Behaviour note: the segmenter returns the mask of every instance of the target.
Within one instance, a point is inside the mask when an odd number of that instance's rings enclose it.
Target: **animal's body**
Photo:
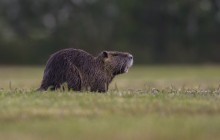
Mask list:
[[[106,92],[110,83],[116,75],[128,72],[128,69],[132,66],[133,62],[133,57],[130,53],[111,51],[104,51],[100,53],[97,57],[95,57],[88,53],[82,50],[78,49],[68,48],[70,49],[64,49],[52,54],[48,61],[46,65],[42,82],[39,90],[46,90],[49,88],[53,90],[61,87],[62,83],[67,83],[68,89],[79,91],[85,90],[95,92]]]

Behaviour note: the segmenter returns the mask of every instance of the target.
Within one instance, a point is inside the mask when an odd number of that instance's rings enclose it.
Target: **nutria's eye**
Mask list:
[[[112,54],[112,56],[118,56],[120,54]]]

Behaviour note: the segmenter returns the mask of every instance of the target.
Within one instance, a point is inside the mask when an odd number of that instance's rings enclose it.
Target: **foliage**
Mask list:
[[[133,53],[138,63],[175,63],[173,62],[183,63],[220,62],[219,51],[220,18],[219,14],[220,10],[220,5],[218,0],[199,0],[195,1],[185,0],[162,0],[158,1],[150,0],[110,0],[112,1],[104,0],[40,0],[36,1],[24,0],[0,0],[0,64],[12,63],[35,64],[44,64],[49,54],[62,48],[72,47],[84,49],[96,55],[100,51],[105,49],[110,50],[118,50],[129,51]]]

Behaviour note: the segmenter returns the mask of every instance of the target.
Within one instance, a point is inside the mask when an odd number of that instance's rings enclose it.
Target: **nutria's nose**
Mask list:
[[[128,56],[129,59],[133,59],[133,57],[130,53]]]

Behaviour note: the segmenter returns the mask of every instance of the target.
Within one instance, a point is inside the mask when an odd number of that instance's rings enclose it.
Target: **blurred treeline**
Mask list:
[[[62,48],[74,47],[83,49],[95,55],[102,50],[111,50],[128,51],[134,54],[136,63],[148,64],[161,63],[215,63],[220,62],[220,0],[0,0],[0,64],[44,64],[51,53]]]

